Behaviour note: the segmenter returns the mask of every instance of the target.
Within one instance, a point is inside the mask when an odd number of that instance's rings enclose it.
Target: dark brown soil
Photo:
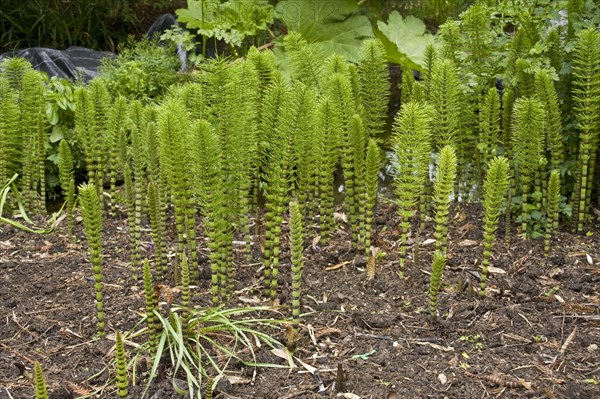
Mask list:
[[[600,398],[600,230],[587,235],[560,234],[553,241],[552,253],[544,266],[543,240],[522,240],[516,236],[508,246],[501,241],[495,244],[492,265],[497,268],[491,275],[489,293],[483,300],[469,293],[469,284],[479,285],[478,274],[482,256],[480,208],[469,207],[453,212],[447,267],[438,301],[438,320],[429,317],[429,277],[433,245],[423,246],[417,262],[407,261],[406,280],[398,278],[398,237],[390,208],[377,214],[375,245],[387,254],[378,262],[375,280],[366,281],[365,257],[352,251],[346,225],[339,228],[330,246],[321,248],[307,244],[303,282],[303,318],[297,357],[319,370],[313,375],[298,363],[298,369],[256,369],[255,377],[249,368],[233,364],[228,374],[248,378],[250,382],[231,384],[222,378],[215,393],[215,398],[323,398],[336,397],[355,398]],[[77,243],[69,243],[62,224],[53,235],[32,235],[5,225],[0,226],[0,398],[33,398],[32,362],[41,362],[52,399],[74,398],[104,386],[98,398],[117,397],[112,384],[114,331],[130,331],[140,319],[144,304],[140,283],[132,284],[128,263],[128,234],[125,220],[107,220],[104,225],[105,311],[109,338],[96,339],[94,285],[86,255],[81,223],[76,226]],[[241,253],[236,258],[236,290],[260,285],[259,257],[246,264]],[[170,370],[165,369],[146,397],[159,398],[180,398],[173,390]],[[285,314],[289,314],[289,261],[283,254],[281,301]],[[201,273],[204,278],[194,290],[194,304],[204,305],[210,301],[208,273]],[[263,361],[286,364],[263,348],[258,353]],[[130,388],[130,398],[140,398],[144,380]],[[242,298],[260,298],[259,292],[245,290]],[[345,377],[334,387],[338,368],[343,368]],[[248,306],[239,296],[229,306]],[[205,268],[207,248],[199,248]],[[277,338],[283,340],[283,332],[276,332]],[[460,280],[466,289],[457,290]]]

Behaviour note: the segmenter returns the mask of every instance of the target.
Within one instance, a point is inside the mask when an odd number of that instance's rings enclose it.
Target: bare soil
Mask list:
[[[235,384],[222,378],[213,396],[217,398],[356,398],[600,398],[600,229],[583,236],[562,232],[553,240],[551,256],[544,262],[542,240],[521,240],[513,229],[513,239],[506,245],[502,225],[494,247],[488,295],[482,299],[470,292],[473,285],[477,294],[479,267],[482,256],[481,209],[475,205],[453,210],[450,231],[448,260],[438,301],[438,318],[432,319],[429,314],[429,282],[433,245],[422,245],[417,261],[408,260],[405,280],[398,278],[398,235],[391,207],[377,210],[374,244],[387,254],[378,263],[374,280],[366,280],[364,255],[351,249],[348,227],[342,223],[328,247],[319,247],[307,239],[303,280],[303,320],[296,357],[319,370],[311,374],[299,362],[296,369],[251,368],[234,363],[227,374],[240,377]],[[114,331],[129,331],[140,321],[144,306],[141,284],[132,282],[128,262],[128,228],[123,217],[104,221],[105,314],[109,336],[98,340],[96,333],[94,286],[81,223],[76,224],[77,243],[68,242],[64,223],[51,235],[32,235],[5,225],[0,226],[0,399],[33,397],[32,366],[35,361],[41,363],[52,399],[74,398],[102,387],[96,398],[116,398],[112,383]],[[236,253],[235,266],[237,295],[228,306],[247,306],[249,298],[270,304],[260,296],[260,253],[255,249],[254,260],[248,264],[243,253]],[[181,398],[173,389],[170,369],[164,369],[146,397],[159,398]],[[280,301],[283,314],[289,314],[289,258],[284,249]],[[200,284],[193,289],[194,304],[204,306],[210,302],[208,272],[202,272]],[[143,373],[130,389],[130,398],[139,398],[145,384]],[[262,361],[286,364],[263,347],[258,353]],[[202,267],[206,268],[208,251],[203,243],[199,248]],[[275,331],[276,338],[284,340],[284,331]],[[430,230],[421,234],[424,239],[431,237]]]

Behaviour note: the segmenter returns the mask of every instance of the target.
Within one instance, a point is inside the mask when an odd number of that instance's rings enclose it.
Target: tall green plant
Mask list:
[[[410,102],[403,105],[401,112],[396,117],[393,127],[393,145],[398,164],[394,179],[394,189],[398,206],[399,223],[401,236],[400,247],[400,277],[404,277],[404,269],[406,257],[406,246],[411,217],[415,215],[416,206],[423,191],[423,182],[428,174],[429,159],[431,148],[431,138],[430,121],[431,109],[418,102]]]
[[[453,187],[456,179],[457,169],[457,161],[456,152],[453,146],[447,145],[442,148],[439,154],[439,158],[437,162],[433,187],[433,197],[435,209],[435,229],[434,236],[436,240],[436,251],[440,252],[445,256],[447,249],[447,240],[449,217],[449,209],[452,201]]]
[[[495,237],[502,205],[506,198],[509,187],[509,163],[507,159],[503,157],[495,157],[489,161],[486,177],[483,186],[483,212],[484,246],[480,287],[480,295],[484,296],[487,283],[489,261],[491,256],[491,250]]]
[[[291,202],[289,207],[290,209],[290,243],[291,261],[292,283],[292,322],[295,336],[297,336],[299,329],[299,321],[301,306],[301,287],[303,264],[303,253],[304,237],[303,218],[300,211],[298,202]]]
[[[62,189],[66,204],[67,225],[69,237],[73,238],[73,228],[74,220],[73,211],[75,203],[75,191],[74,168],[74,161],[70,147],[67,141],[64,138],[59,145],[59,174],[60,184]]]
[[[3,183],[7,181],[16,173],[20,173],[21,151],[21,143],[19,131],[19,110],[17,104],[17,100],[16,93],[10,84],[10,80],[5,77],[4,74],[0,74],[0,144],[0,178]]]
[[[388,104],[390,89],[389,76],[387,64],[387,56],[385,48],[379,39],[368,39],[363,42],[360,52],[360,59],[357,72],[358,72],[360,92],[360,100],[364,109],[364,123],[370,137],[378,137],[383,131],[387,115]]]
[[[365,251],[366,256],[370,255],[371,239],[371,233],[374,210],[377,200],[378,182],[379,178],[380,160],[380,150],[375,139],[370,138],[368,142],[365,163],[365,173],[363,190],[365,194],[365,229],[364,233]]]
[[[550,154],[550,169],[559,169],[563,164],[565,160],[562,126],[562,118],[559,101],[554,82],[552,79],[549,71],[541,68],[535,75],[536,95],[542,102],[546,111],[545,128],[545,137],[546,145]]]
[[[551,245],[550,242],[552,234],[558,232],[559,201],[560,199],[560,172],[556,169],[551,171],[548,186],[548,193],[545,234],[544,241],[544,253],[545,257],[549,257]]]
[[[481,169],[484,173],[487,172],[487,167],[490,160],[498,151],[500,136],[500,97],[496,88],[490,88],[484,97],[479,116],[479,134],[477,148],[479,152]]]
[[[109,153],[108,160],[108,175],[110,183],[109,197],[110,213],[112,217],[116,217],[116,195],[117,197],[116,185],[119,171],[121,171],[124,165],[120,161],[119,153],[120,135],[126,134],[120,130],[126,129],[127,107],[127,101],[125,97],[119,96],[114,101],[110,109],[108,117],[108,126],[107,139],[109,143],[107,147]]]
[[[188,171],[186,146],[188,139],[186,132],[190,123],[188,114],[179,99],[170,98],[163,103],[159,111],[158,118],[159,155],[162,174],[164,172],[168,190],[173,200],[178,245],[177,250],[178,257],[185,253],[195,254],[196,250],[195,234],[189,235],[191,228],[196,229],[192,209],[193,205],[192,186],[192,176]],[[190,267],[197,268],[197,255],[189,255],[191,263]]]
[[[79,186],[79,200],[82,210],[83,221],[85,234],[88,242],[88,248],[89,258],[94,275],[96,297],[97,317],[97,330],[100,337],[105,336],[105,327],[103,305],[102,246],[102,205],[95,186],[91,183],[85,183]]]
[[[572,92],[576,122],[579,133],[579,144],[576,187],[573,200],[576,229],[579,233],[589,217],[589,206],[591,198],[592,186],[600,137],[600,120],[598,116],[600,109],[600,33],[594,26],[578,32],[573,51],[573,85]]]
[[[213,127],[205,120],[199,120],[193,127],[195,145],[190,150],[195,179],[194,181],[195,193],[198,199],[203,217],[203,222],[208,242],[211,273],[211,288],[213,305],[217,305],[219,301],[219,282],[222,278],[221,273],[223,260],[221,256],[221,248],[226,247],[231,240],[231,223],[228,219],[227,205],[222,174],[222,149],[220,141]]]
[[[460,134],[461,120],[464,107],[461,107],[460,96],[460,89],[456,67],[452,61],[447,59],[443,59],[435,62],[432,70],[431,81],[430,102],[433,106],[432,125],[432,134],[435,139],[435,148],[439,150],[446,145],[452,145],[457,146],[461,139]]]
[[[522,196],[522,235],[523,239],[527,238],[527,221],[529,212],[528,201],[528,195],[539,164],[539,160],[542,154],[544,139],[545,113],[542,102],[535,97],[530,98],[520,98],[515,103],[513,114],[512,140],[513,152],[513,157],[516,167],[520,184]]]
[[[117,331],[115,341],[115,363],[117,384],[117,392],[118,398],[123,399],[127,398],[128,394],[128,387],[127,364],[126,353],[122,335],[121,332]]]
[[[429,303],[430,315],[434,320],[437,315],[437,298],[441,284],[446,261],[446,256],[442,251],[436,250],[433,257],[432,272],[430,276],[429,296],[430,300]]]

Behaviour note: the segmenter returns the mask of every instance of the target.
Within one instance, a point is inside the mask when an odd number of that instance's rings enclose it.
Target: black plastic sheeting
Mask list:
[[[103,58],[108,57],[115,57],[114,53],[103,51],[98,51],[86,48],[73,46],[65,50],[58,50],[46,48],[31,48],[7,52],[0,55],[0,62],[5,58],[14,57],[21,57],[27,59],[32,65],[34,69],[44,72],[50,77],[54,76],[71,80],[81,80],[87,82],[98,75]],[[175,17],[171,14],[164,14],[157,18],[146,34],[149,38],[158,38],[162,32],[178,24]],[[184,69],[187,62],[187,53],[178,47],[177,52],[182,64],[182,69]]]

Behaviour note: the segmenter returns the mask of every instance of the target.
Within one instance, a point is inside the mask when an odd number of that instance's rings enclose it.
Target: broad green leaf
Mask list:
[[[197,29],[204,30],[213,29],[215,26],[216,15],[220,5],[219,0],[188,0],[188,8],[176,10],[177,20],[182,23],[185,23],[188,29]]]
[[[413,16],[408,16],[404,18],[397,11],[393,11],[389,16],[387,23],[382,21],[378,21],[377,26],[387,40],[387,51],[389,61],[396,63],[415,67],[411,64],[416,64],[418,70],[423,68],[424,52],[427,45],[434,42],[434,36],[425,32],[425,25],[422,20]]]
[[[319,30],[324,23],[342,21],[350,14],[359,9],[355,0],[285,0],[278,3],[275,9],[276,13],[276,17],[284,22],[288,29],[300,32],[303,36],[309,35],[315,30]]]
[[[320,46],[325,57],[335,53],[340,54],[350,61],[357,62],[360,46],[365,38],[373,37],[372,27],[367,17],[360,15],[352,15],[359,9],[355,0],[335,0],[331,1],[315,0],[284,0],[276,5],[276,17],[284,22],[288,29],[299,32],[306,41]]]

